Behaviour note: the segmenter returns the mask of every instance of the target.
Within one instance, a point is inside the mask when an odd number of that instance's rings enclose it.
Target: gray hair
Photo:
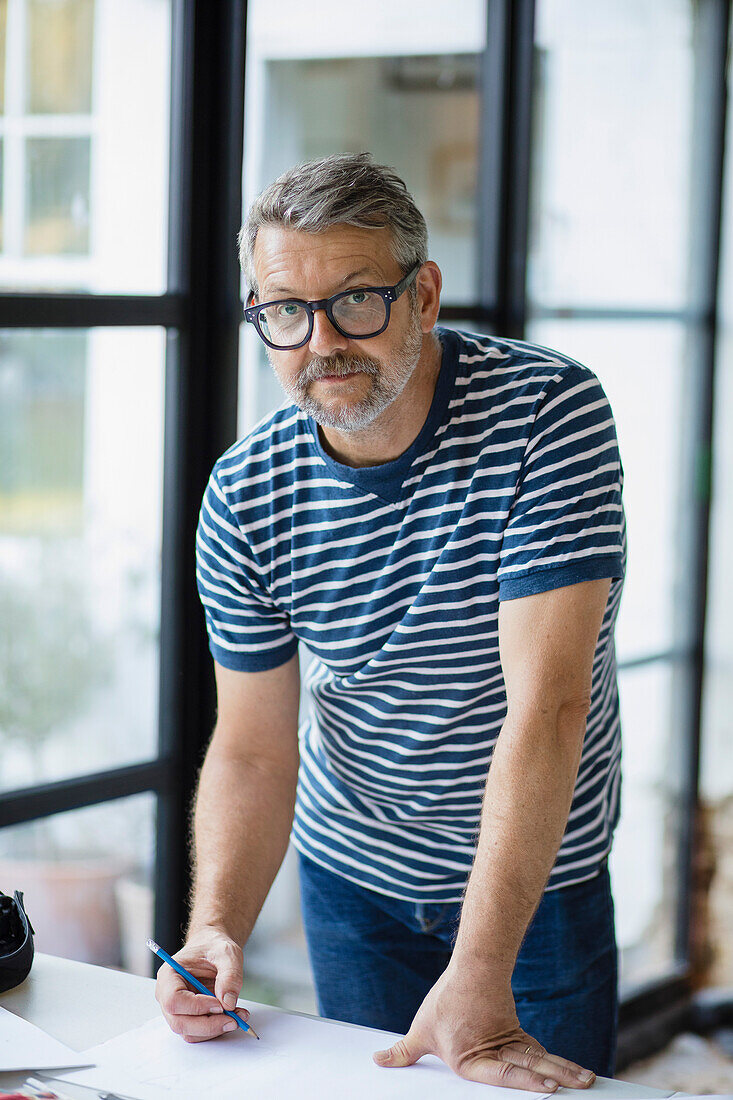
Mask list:
[[[405,274],[417,263],[423,264],[428,258],[427,226],[403,180],[391,168],[374,163],[369,152],[355,154],[336,154],[295,166],[281,175],[254,200],[238,237],[240,262],[250,289],[257,295],[257,284],[253,262],[253,252],[258,231],[262,226],[275,225],[310,233],[317,233],[337,224],[366,228],[386,227],[390,230],[393,256]],[[414,282],[410,290],[417,293]]]

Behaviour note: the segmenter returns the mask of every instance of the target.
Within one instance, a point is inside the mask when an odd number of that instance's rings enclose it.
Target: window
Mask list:
[[[336,0],[318,6],[322,32],[296,0],[208,5],[195,30],[191,6],[163,0],[0,0],[0,586],[1,614],[25,625],[14,652],[0,646],[0,693],[7,702],[19,646],[50,651],[64,628],[85,641],[68,673],[73,707],[62,676],[35,715],[0,711],[3,797],[0,801],[0,840],[8,847],[30,821],[70,821],[98,801],[116,828],[126,828],[116,808],[135,803],[148,844],[157,822],[158,939],[174,949],[184,915],[186,804],[213,720],[211,664],[193,582],[192,536],[210,464],[235,438],[238,273],[233,248],[240,210],[223,182],[237,177],[245,131],[244,203],[287,164],[334,149],[368,149],[402,173],[428,218],[434,254],[444,271],[447,323],[541,342],[577,356],[599,374],[616,411],[625,465],[631,561],[618,636],[626,759],[625,805],[614,860],[625,983],[669,978],[687,950],[679,871],[691,822],[694,696],[700,646],[689,578],[703,567],[691,527],[702,446],[694,398],[706,384],[712,308],[697,279],[701,211],[716,209],[701,183],[715,154],[705,82],[715,58],[710,29],[726,5],[685,0],[583,4],[574,0],[483,0],[376,2],[357,28],[351,8]],[[706,729],[717,747],[725,741],[725,505],[718,496],[714,524]],[[240,326],[239,434],[283,399],[253,333]],[[295,903],[287,866],[259,928],[262,968],[301,949],[289,918]],[[59,585],[54,633],[47,627],[38,579],[50,558],[54,568],[76,567]],[[242,35],[247,7],[247,90],[233,43]],[[208,42],[194,73],[184,65],[196,33]],[[34,562],[30,592],[17,583],[25,558]],[[149,903],[151,857],[137,865]],[[222,140],[212,142],[206,119],[220,118]],[[281,947],[266,946],[274,921]],[[10,741],[8,730],[42,730]],[[103,706],[110,721],[95,739]]]
[[[38,948],[115,965],[125,961],[119,937],[124,891],[142,894],[151,933],[156,816],[159,799],[167,806],[161,831],[171,816],[160,743],[160,717],[164,412],[166,332],[183,319],[166,298],[160,308],[133,299],[102,308],[95,296],[77,297],[68,291],[163,289],[166,283],[168,119],[170,101],[171,13],[169,0],[136,0],[122,6],[97,0],[8,0],[0,5],[0,193],[2,197],[0,288],[58,292],[41,298],[0,296],[0,621],[0,826],[0,857],[6,877],[25,892],[40,934]],[[94,896],[116,926],[104,944],[90,928],[55,940],[69,914],[85,904],[95,913]],[[55,862],[57,883],[91,859],[78,890],[67,884],[52,905],[39,884],[49,857]],[[124,41],[140,42],[144,62],[131,89]]]
[[[692,130],[701,74],[709,64],[696,23],[701,9],[685,0],[593,5],[564,0],[539,0],[536,9],[535,141],[532,154],[527,336],[578,358],[598,374],[615,412],[624,466],[629,549],[628,573],[616,632],[624,746],[622,813],[611,858],[621,959],[621,985],[624,992],[674,971],[680,960],[679,920],[685,903],[678,869],[688,826],[685,793],[689,788],[690,699],[695,671],[693,622],[695,493],[694,482],[695,441],[690,397],[704,384],[697,291],[692,282],[697,148]]]
[[[8,626],[0,650],[0,788],[20,787],[147,759],[156,754],[158,697],[163,424],[163,334],[159,329],[97,329],[89,331],[17,330],[0,334],[0,591],[0,616]]]
[[[686,0],[634,0],[588,5],[579,0],[538,0],[536,7],[536,134],[533,151],[532,235],[528,261],[528,295],[537,306],[578,306],[683,308],[687,302],[691,183],[690,147],[693,110],[693,5]]]
[[[90,0],[6,0],[0,7],[0,58],[3,98],[0,113],[0,189],[3,233],[0,242],[0,287],[11,289],[92,290],[98,292],[160,292],[165,286],[170,57],[170,0],[135,0],[123,5]]]

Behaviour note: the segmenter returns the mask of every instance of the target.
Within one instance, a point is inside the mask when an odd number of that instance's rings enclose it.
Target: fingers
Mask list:
[[[192,992],[170,968],[164,967],[176,980],[167,976],[160,981],[156,994],[165,1018],[171,1030],[188,1042],[198,1042],[217,1037],[229,1031],[237,1029],[237,1025],[224,1011],[216,997]],[[245,1022],[249,1017],[249,1012],[245,1009],[238,1009],[237,1013]]]
[[[216,977],[214,985],[214,992],[219,1001],[228,1009],[234,1009],[242,986],[243,974],[243,954],[241,948],[231,940],[217,945],[215,950],[208,952],[207,958],[216,968]]]
[[[208,997],[192,991],[190,986],[182,977],[167,964],[163,964],[157,973],[155,996],[165,1013],[194,1015],[212,1012],[223,1011],[219,1002],[213,993]],[[195,975],[205,984],[210,986],[214,983],[209,975],[200,974]]]
[[[550,1093],[554,1092],[558,1086],[555,1078],[504,1060],[498,1060],[484,1056],[478,1056],[463,1063],[460,1068],[460,1077],[480,1083],[509,1088],[513,1088],[537,1092]]]
[[[558,1056],[547,1054],[546,1057],[550,1062],[558,1064],[560,1068],[560,1073],[564,1070],[574,1076],[578,1083],[574,1084],[568,1081],[568,1087],[587,1087],[593,1084],[596,1080],[596,1074],[591,1070],[585,1068],[569,1060],[564,1059]]]
[[[218,1014],[189,1016],[181,1015],[171,1015],[164,1012],[165,1017],[172,1031],[189,1043],[201,1042],[217,1038],[224,1034],[238,1030],[238,1025],[228,1016],[222,1013]],[[237,1014],[246,1022],[249,1017],[249,1012],[245,1009],[238,1009]]]
[[[397,1068],[414,1064],[422,1055],[429,1052],[409,1034],[403,1040],[399,1040],[388,1049],[378,1051],[373,1054],[373,1059],[376,1064],[388,1068]]]
[[[594,1073],[569,1060],[550,1054],[539,1044],[530,1040],[526,1043],[511,1043],[499,1049],[498,1054],[501,1060],[523,1068],[529,1069],[547,1079],[556,1081],[559,1086],[575,1088],[588,1088],[595,1080]]]
[[[241,949],[234,942],[220,938],[201,944],[190,944],[175,956],[200,981],[211,990],[210,995],[194,992],[186,981],[168,965],[163,965],[158,971],[155,995],[171,1030],[188,1042],[204,1041],[238,1029],[236,1022],[224,1012],[224,1007],[231,1010],[235,1008],[243,977],[243,958]],[[245,1022],[250,1016],[246,1009],[238,1009],[237,1013]]]
[[[465,1079],[484,1084],[548,1093],[554,1093],[558,1087],[587,1088],[595,1079],[595,1074],[573,1062],[547,1053],[541,1045],[531,1040],[523,1043],[512,1043],[490,1053],[483,1052],[464,1059],[454,1069]],[[428,1049],[412,1032],[403,1039],[399,1040],[388,1049],[375,1052],[372,1057],[376,1064],[386,1068],[398,1068],[414,1064]]]
[[[170,1014],[192,1016],[210,1014],[223,1014],[222,1004],[213,996],[207,997],[202,994],[196,993],[185,987],[171,992],[164,1003],[160,1003],[162,1008]]]

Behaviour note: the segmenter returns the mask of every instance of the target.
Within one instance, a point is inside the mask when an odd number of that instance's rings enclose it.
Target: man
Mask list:
[[[584,1087],[613,1069],[616,1011],[616,952],[607,858],[618,813],[620,738],[613,633],[626,563],[621,469],[612,414],[598,381],[587,367],[528,343],[436,330],[442,276],[427,254],[425,223],[400,178],[364,154],[331,157],[287,171],[256,200],[240,237],[241,259],[252,292],[245,317],[258,330],[288,401],[219,459],[205,494],[198,532],[198,577],[218,683],[218,720],[200,778],[195,814],[195,889],[187,944],[177,955],[216,995],[193,994],[168,967],[159,971],[158,997],[170,1026],[191,1042],[213,1037],[232,1026],[220,1009],[233,1006],[242,981],[243,949],[291,838],[299,852],[304,922],[322,1015],[408,1034],[374,1059],[383,1067],[403,1067],[432,1051],[464,1078],[549,1093],[559,1086]],[[316,655],[307,677],[314,712],[298,732],[298,640]]]

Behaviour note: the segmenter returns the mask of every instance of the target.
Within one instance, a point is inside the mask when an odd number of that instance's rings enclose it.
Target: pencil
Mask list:
[[[149,949],[158,956],[198,991],[208,996],[213,996],[210,990],[184,967],[174,959],[152,939],[148,939],[146,943]],[[245,1031],[250,1031],[258,1041],[259,1037],[252,1027],[235,1012],[223,1008],[224,1013],[230,1017]]]

